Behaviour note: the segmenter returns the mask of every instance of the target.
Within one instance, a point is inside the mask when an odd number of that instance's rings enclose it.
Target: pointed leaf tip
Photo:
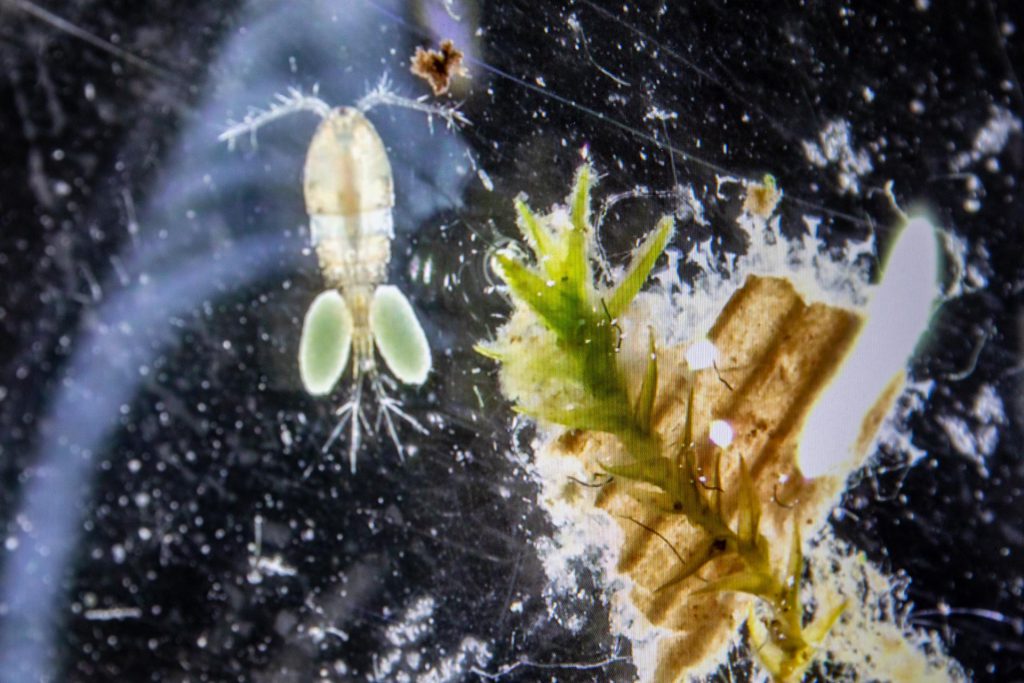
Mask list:
[[[608,303],[608,307],[613,317],[617,317],[623,313],[639,292],[661,254],[663,253],[674,233],[674,219],[670,216],[664,216],[660,221],[653,232],[647,236],[635,253],[626,274],[613,292]]]
[[[648,359],[640,390],[638,395],[634,412],[636,425],[646,433],[650,433],[653,429],[652,421],[653,413],[653,406],[656,398],[658,377],[657,356],[653,328],[649,327]]]
[[[583,163],[577,170],[570,202],[572,227],[576,230],[582,232],[588,232],[590,224],[590,191],[592,183],[593,170],[589,163]]]

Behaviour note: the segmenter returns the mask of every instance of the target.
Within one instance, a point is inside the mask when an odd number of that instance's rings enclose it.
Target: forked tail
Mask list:
[[[405,448],[399,437],[396,418],[403,420],[420,433],[425,435],[430,432],[403,409],[401,401],[389,395],[388,389],[395,389],[394,381],[378,372],[374,366],[367,372],[363,373],[357,372],[353,380],[352,392],[348,400],[336,412],[338,421],[321,450],[326,454],[345,429],[349,427],[349,457],[352,474],[356,472],[357,455],[362,443],[362,433],[379,434],[382,426],[385,428],[399,455],[400,459],[404,460]],[[362,405],[364,377],[368,382],[376,400],[377,413],[372,426]]]

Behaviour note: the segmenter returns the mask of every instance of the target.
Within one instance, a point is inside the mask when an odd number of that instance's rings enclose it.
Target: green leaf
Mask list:
[[[723,490],[722,486],[721,465],[721,452],[716,450],[715,457],[715,481],[714,488],[709,492],[710,502],[709,506],[715,515],[719,519],[723,518],[722,511],[722,494]]]
[[[587,405],[579,406],[570,410],[546,408],[540,417],[550,422],[574,429],[606,432],[617,434],[629,429],[628,419],[621,408],[617,403],[606,401],[600,401]]]
[[[849,604],[844,599],[841,603],[813,621],[804,631],[805,637],[809,642],[817,644],[823,641]]]
[[[707,564],[711,559],[709,543],[704,543],[694,555],[688,563],[684,563],[681,568],[671,579],[654,590],[655,593],[662,591],[684,581],[695,574]]]
[[[562,274],[568,287],[581,302],[589,300],[589,292],[593,278],[591,270],[588,251],[589,237],[585,229],[574,228],[567,233],[565,238],[566,250]]]
[[[578,168],[571,197],[571,221],[574,228],[582,233],[586,233],[589,224],[590,202],[590,193],[592,169],[589,163],[584,163]]]
[[[723,592],[740,592],[770,599],[773,583],[770,577],[762,573],[748,570],[744,570],[729,574],[709,583],[698,590],[697,593]]]
[[[592,230],[590,224],[590,190],[592,183],[592,169],[588,163],[584,163],[577,171],[572,194],[570,219],[572,228],[566,238],[566,249],[565,270],[570,282],[576,285],[577,296],[583,301],[591,299],[590,292],[593,285],[593,277],[590,265],[590,250],[592,237]]]
[[[794,530],[787,570],[786,585],[786,593],[784,597],[784,603],[785,609],[798,615],[802,615],[800,596],[800,589],[804,565],[802,553],[802,545],[799,527],[799,520],[794,520]]]
[[[542,225],[530,208],[520,196],[515,199],[515,208],[519,216],[518,223],[521,232],[533,250],[541,267],[546,269],[546,265],[549,260],[557,257],[557,244],[547,227]]]
[[[649,461],[636,462],[625,465],[617,465],[601,466],[606,472],[616,477],[649,483],[664,490],[670,475],[670,465],[664,458],[657,458]]]
[[[514,296],[534,310],[546,326],[560,336],[565,337],[572,333],[577,320],[576,311],[579,307],[578,303],[565,296],[564,289],[551,281],[544,278],[509,254],[499,253],[497,257],[501,276],[512,291]]]
[[[626,273],[622,280],[615,288],[608,302],[608,308],[612,317],[617,317],[623,313],[635,297],[648,277],[655,263],[666,247],[674,231],[674,222],[671,216],[665,216],[659,222],[658,226],[644,241],[636,252]]]
[[[742,544],[751,547],[756,545],[759,527],[760,511],[759,502],[755,494],[751,477],[743,458],[740,457],[740,487],[738,501],[738,513],[737,536]]]
[[[638,427],[648,433],[653,429],[652,421],[653,407],[656,395],[658,378],[657,367],[657,359],[653,328],[649,327],[649,355],[644,376],[634,411],[635,421]]]
[[[487,344],[483,343],[478,343],[473,346],[475,352],[489,359],[502,363],[506,361],[506,355]]]
[[[694,387],[691,383],[688,394],[685,420],[682,441],[677,451],[676,462],[677,476],[681,473],[684,478],[680,491],[696,509],[696,503],[702,499],[698,477],[695,448],[692,435],[693,429],[694,400],[695,392]]]

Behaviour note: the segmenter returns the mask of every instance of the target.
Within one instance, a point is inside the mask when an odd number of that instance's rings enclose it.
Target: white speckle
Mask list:
[[[867,86],[862,87],[862,96],[865,102],[869,103],[873,102],[875,98],[875,94],[873,90]]]
[[[111,556],[113,560],[117,564],[121,564],[125,561],[126,557],[126,551],[123,545],[115,544],[111,549]]]
[[[293,576],[297,574],[297,570],[292,566],[286,563],[284,559],[280,554],[267,557],[260,557],[256,562],[256,569],[263,575],[288,576]]]
[[[89,609],[84,612],[85,619],[93,621],[109,621],[140,618],[142,614],[142,609],[135,607],[115,607],[103,609]]]
[[[488,174],[482,169],[478,169],[477,174],[480,181],[484,188],[488,191],[494,191],[494,185],[492,180]]]
[[[866,151],[855,149],[852,144],[850,126],[849,122],[842,120],[834,120],[829,122],[819,134],[817,141],[803,141],[805,156],[812,164],[821,168],[831,165],[838,167],[837,178],[841,192],[845,194],[858,194],[860,190],[859,178],[872,171],[873,167],[870,157]]]
[[[656,106],[651,108],[645,113],[644,120],[654,120],[665,121],[676,120],[678,116],[677,112],[674,111],[664,110]]]

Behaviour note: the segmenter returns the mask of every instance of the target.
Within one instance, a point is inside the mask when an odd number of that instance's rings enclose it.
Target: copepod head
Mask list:
[[[369,316],[370,328],[378,350],[393,375],[405,384],[420,385],[426,380],[432,366],[430,351],[425,334],[408,299],[397,287],[390,285],[376,287],[370,307]]]
[[[299,359],[300,375],[306,391],[312,395],[323,395],[329,393],[335,385],[346,367],[350,353],[353,328],[353,318],[343,297],[335,289],[320,293],[310,306],[305,316],[300,342]]]
[[[393,177],[386,150],[380,137],[373,126],[363,113],[353,107],[340,107],[331,111],[318,127],[309,145],[304,170],[304,193],[307,212],[311,215],[341,215],[348,216],[385,209],[390,210],[394,205]]]

